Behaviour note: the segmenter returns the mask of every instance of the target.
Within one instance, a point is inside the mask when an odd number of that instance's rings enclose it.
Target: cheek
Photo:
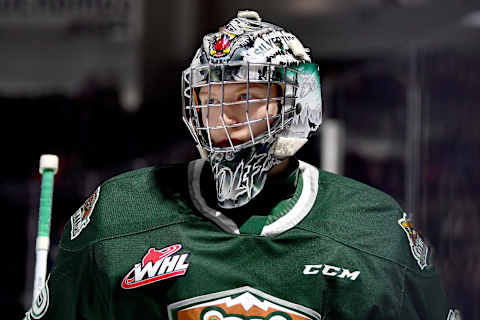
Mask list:
[[[267,109],[266,105],[261,105],[255,108],[251,108],[249,114],[250,120],[254,120],[266,118],[267,113]],[[268,115],[269,117],[273,117],[275,115],[279,112],[277,102],[273,102],[269,104],[268,109]]]
[[[268,110],[269,116],[273,116],[277,114],[278,114],[279,110],[278,109],[278,104],[277,102],[273,102],[269,104],[269,106]]]
[[[255,110],[255,114],[251,116],[250,115],[250,120],[265,119],[265,121],[260,121],[253,124],[252,127],[255,135],[261,134],[262,133],[266,131],[268,127],[266,120],[266,105],[262,105],[262,106]],[[272,117],[278,114],[279,110],[276,102],[274,103],[270,103],[268,108],[269,122],[271,124],[277,119]]]
[[[218,124],[219,120],[218,121],[221,111],[219,107],[215,107],[211,106],[207,108],[202,108],[201,114],[204,127],[205,126],[207,125],[207,116],[208,114],[208,118],[209,126],[214,126]]]

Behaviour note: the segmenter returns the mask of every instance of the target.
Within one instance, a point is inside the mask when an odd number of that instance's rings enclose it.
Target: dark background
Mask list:
[[[101,182],[116,174],[149,165],[186,161],[198,157],[181,119],[180,72],[187,67],[204,34],[213,31],[235,16],[238,9],[257,9],[264,20],[280,25],[297,35],[312,52],[312,58],[321,68],[325,124],[333,124],[346,134],[341,146],[344,156],[339,164],[343,174],[381,189],[392,195],[414,218],[415,223],[432,247],[453,307],[461,308],[465,319],[480,319],[480,215],[479,211],[480,111],[480,5],[478,1],[362,0],[191,1],[187,0],[165,1],[148,0],[138,1],[62,0],[28,1],[0,0],[0,85],[2,172],[0,180],[0,203],[3,210],[2,238],[4,275],[0,289],[2,317],[20,318],[31,302],[35,241],[41,177],[37,170],[40,154],[54,153],[60,156],[60,169],[56,177],[53,203],[51,263],[55,257],[55,247],[65,222]],[[299,153],[300,158],[318,166],[322,165],[322,128]]]

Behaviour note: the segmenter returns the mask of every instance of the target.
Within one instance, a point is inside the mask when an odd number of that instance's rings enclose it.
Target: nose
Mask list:
[[[232,125],[243,122],[244,115],[242,113],[242,109],[240,105],[233,105],[231,106],[224,106],[223,111],[223,118],[225,125],[230,126],[228,125]],[[220,119],[219,118],[221,124],[222,121],[222,115],[221,111],[219,115]]]
[[[225,125],[230,126],[228,125],[233,125],[239,122],[237,115],[235,113],[230,111],[224,110],[223,120],[224,120]],[[227,109],[232,109],[230,108],[224,108]],[[221,118],[221,115],[220,116]]]

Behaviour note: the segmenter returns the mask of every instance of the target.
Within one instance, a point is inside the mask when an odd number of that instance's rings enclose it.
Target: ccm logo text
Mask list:
[[[317,265],[305,265],[303,272],[303,274],[308,275],[313,275],[321,273],[326,276],[330,276],[345,279],[356,280],[360,274],[360,271],[355,271],[351,272],[350,270],[330,265],[324,264]]]

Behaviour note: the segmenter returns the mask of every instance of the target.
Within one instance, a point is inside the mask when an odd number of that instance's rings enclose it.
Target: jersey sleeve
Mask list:
[[[59,247],[59,252],[54,265],[48,277],[44,287],[31,308],[26,314],[25,319],[29,320],[36,319],[69,319],[73,320],[80,319],[84,320],[108,319],[105,295],[100,279],[101,275],[95,263],[95,243],[91,241],[91,236],[84,230],[90,223],[96,203],[99,198],[100,188],[98,188],[72,216],[65,227]]]
[[[403,231],[404,240],[400,242],[404,245],[403,250],[404,254],[399,256],[404,256],[404,272],[402,305],[400,318],[404,318],[428,320],[433,319],[446,319],[450,320],[459,319],[458,312],[450,306],[439,272],[435,265],[432,251],[423,237],[415,228],[413,223],[404,211],[402,216],[398,221],[398,225]]]
[[[89,247],[79,251],[68,251],[62,248],[61,249],[55,265],[48,276],[46,283],[44,287],[29,311],[26,314],[25,319],[40,319],[44,320],[51,319],[105,319],[106,305],[98,285],[97,276],[92,266],[92,248]]]
[[[400,315],[402,319],[423,320],[443,319],[447,320],[460,319],[455,317],[456,313],[448,303],[448,300],[440,278],[436,271],[423,271],[424,275],[406,270],[403,292],[402,314]]]

